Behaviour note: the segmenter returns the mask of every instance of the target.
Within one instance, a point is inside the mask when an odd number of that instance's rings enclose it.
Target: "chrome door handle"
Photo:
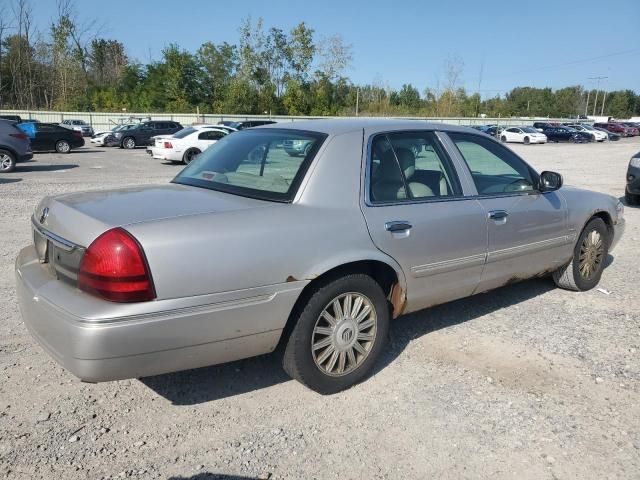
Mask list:
[[[489,218],[495,220],[505,220],[508,216],[509,215],[507,211],[503,210],[494,210],[489,212]]]
[[[412,227],[411,223],[407,221],[390,221],[385,223],[385,230],[386,230],[390,232],[396,232],[405,231],[411,229]]]

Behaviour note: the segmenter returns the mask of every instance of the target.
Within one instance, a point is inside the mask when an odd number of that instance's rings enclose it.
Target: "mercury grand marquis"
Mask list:
[[[49,354],[80,379],[91,382],[141,377],[222,363],[270,352],[282,344],[284,371],[307,386],[324,394],[340,391],[365,378],[384,349],[390,320],[400,315],[489,290],[526,278],[549,275],[559,287],[579,291],[591,289],[599,282],[608,255],[624,230],[623,205],[609,195],[564,186],[560,173],[537,172],[512,150],[474,129],[415,121],[359,120],[317,120],[274,125],[233,133],[213,145],[167,184],[65,194],[41,200],[31,219],[34,243],[21,250],[16,262],[17,291],[25,325]],[[284,146],[293,142],[308,145],[302,156],[289,156]]]

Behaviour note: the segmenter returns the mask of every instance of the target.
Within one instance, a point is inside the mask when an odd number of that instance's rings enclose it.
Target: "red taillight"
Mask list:
[[[8,135],[21,140],[29,140],[29,137],[24,133],[12,133]]]
[[[172,143],[170,142],[165,141],[164,144],[164,148],[173,148]]]
[[[72,133],[74,136],[82,138],[82,133],[79,131],[74,130],[73,132],[72,130]]]
[[[93,241],[85,253],[82,259],[78,276],[78,288],[113,302],[139,302],[153,300],[156,295],[144,253],[137,240],[122,228],[116,228],[106,232]]]

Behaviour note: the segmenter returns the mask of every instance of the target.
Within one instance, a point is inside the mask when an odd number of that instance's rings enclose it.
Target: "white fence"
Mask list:
[[[287,122],[303,120],[326,118],[350,118],[348,117],[327,117],[293,116],[243,115],[209,114],[181,113],[139,113],[75,112],[41,111],[18,110],[0,110],[0,115],[19,115],[23,120],[30,119],[51,123],[59,123],[66,119],[73,119],[84,120],[96,130],[108,130],[121,123],[128,123],[131,118],[140,118],[156,120],[170,120],[179,122],[183,125],[190,125],[194,123],[207,123],[214,124],[224,120],[235,121],[254,119],[269,119],[279,122]],[[556,119],[527,117],[511,118],[479,118],[473,117],[469,118],[433,117],[387,117],[391,118],[397,118],[419,120],[460,125],[488,125],[495,124],[507,126],[512,125],[531,125],[535,120],[550,121],[568,121],[576,119]]]

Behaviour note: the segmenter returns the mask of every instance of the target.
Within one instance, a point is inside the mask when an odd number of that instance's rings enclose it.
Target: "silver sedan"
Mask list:
[[[168,184],[62,195],[43,199],[32,216],[33,244],[21,250],[16,262],[17,290],[24,322],[33,335],[52,356],[80,379],[93,382],[146,376],[221,363],[271,352],[282,342],[284,369],[294,378],[320,393],[338,392],[365,378],[385,347],[390,320],[402,314],[500,287],[514,281],[549,274],[562,289],[589,290],[599,282],[607,257],[624,231],[623,206],[612,196],[563,186],[561,174],[537,172],[507,147],[476,130],[419,121],[326,120],[280,124],[233,133],[216,143]],[[305,144],[302,155],[288,155],[286,145]]]

